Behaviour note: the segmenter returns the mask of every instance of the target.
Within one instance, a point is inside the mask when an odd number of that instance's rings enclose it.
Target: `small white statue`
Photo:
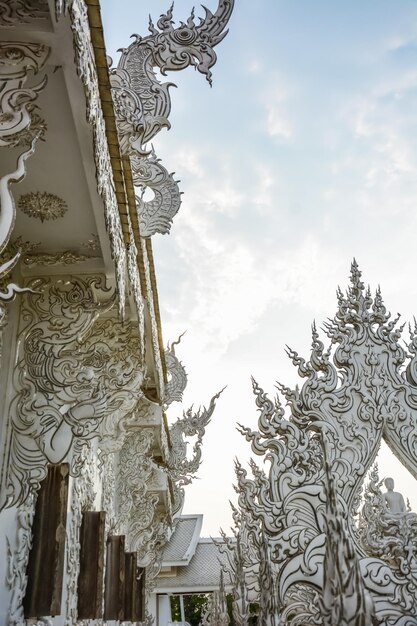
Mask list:
[[[393,515],[402,515],[406,513],[406,505],[403,497],[401,493],[394,491],[394,481],[392,477],[387,477],[384,482],[387,492],[382,494],[382,501],[385,506],[386,514]]]

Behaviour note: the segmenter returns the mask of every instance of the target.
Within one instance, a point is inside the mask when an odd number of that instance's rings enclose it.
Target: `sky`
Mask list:
[[[351,260],[356,257],[365,281],[374,290],[379,284],[388,309],[410,322],[417,313],[417,138],[417,3],[413,0],[237,0],[226,39],[216,48],[218,59],[213,69],[213,88],[192,68],[168,76],[179,87],[172,90],[171,131],[161,131],[152,142],[166,169],[175,171],[184,195],[170,235],[152,237],[154,250],[164,341],[173,340],[186,329],[177,353],[187,370],[189,380],[183,406],[171,405],[168,416],[171,421],[190,405],[208,404],[212,395],[227,384],[206,434],[199,477],[187,490],[184,513],[204,513],[203,536],[218,536],[220,526],[227,531],[232,523],[228,501],[236,500],[232,485],[234,481],[234,456],[245,464],[251,455],[249,446],[236,431],[236,421],[256,429],[257,415],[251,390],[250,375],[274,396],[276,380],[292,386],[298,378],[284,351],[286,343],[308,358],[313,320],[319,325],[336,311],[336,287],[347,288]],[[101,0],[107,51],[117,63],[117,48],[129,46],[131,33],[146,35],[149,12],[155,20],[168,9],[171,0]],[[417,512],[417,484],[385,448],[379,456],[380,476],[393,475],[399,488]],[[186,20],[193,5],[191,0],[175,1],[174,21]],[[206,5],[214,12],[217,0],[206,0]],[[201,7],[196,6],[196,15],[203,16]]]

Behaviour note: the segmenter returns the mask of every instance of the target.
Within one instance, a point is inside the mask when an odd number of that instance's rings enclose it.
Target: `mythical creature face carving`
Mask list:
[[[18,360],[14,380],[15,395],[11,405],[10,462],[7,490],[7,505],[23,502],[29,493],[36,490],[45,473],[47,463],[58,463],[69,459],[72,474],[77,476],[82,465],[82,448],[86,440],[100,436],[102,449],[121,446],[123,442],[123,421],[127,419],[142,395],[140,389],[144,375],[139,339],[136,330],[128,324],[122,325],[117,318],[99,319],[100,314],[111,310],[114,304],[114,297],[106,288],[102,277],[73,278],[52,283],[45,279],[38,279],[32,282],[42,293],[32,294],[25,300],[22,311]]]
[[[219,0],[219,6],[214,14],[205,8],[206,14],[198,26],[194,24],[194,10],[186,23],[181,22],[179,27],[173,28],[173,5],[157,22],[158,31],[151,19],[149,29],[151,34],[146,37],[135,36],[135,41],[123,51],[117,67],[111,71],[111,79],[122,149],[126,154],[132,149],[139,154],[144,154],[144,144],[152,140],[162,127],[169,127],[168,119],[171,107],[169,88],[173,83],[159,84],[153,69],[158,68],[164,76],[167,71],[178,71],[194,65],[204,75],[211,84],[211,67],[216,63],[216,56],[213,49],[226,35],[225,29],[233,10],[234,0]]]

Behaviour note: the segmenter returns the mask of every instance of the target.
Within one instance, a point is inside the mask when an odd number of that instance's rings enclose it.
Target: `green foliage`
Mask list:
[[[208,599],[211,594],[189,594],[183,596],[184,600],[184,607],[185,621],[192,626],[198,626],[206,609]],[[181,621],[180,598],[178,595],[170,595],[172,621]],[[249,605],[249,626],[256,626],[258,619],[258,614],[259,606],[256,602]],[[235,626],[233,615],[233,595],[230,593],[226,595],[226,602],[229,619],[229,626]]]
[[[189,623],[192,626],[198,626],[206,608],[209,594],[189,594],[183,596],[184,600],[184,607],[185,621]],[[174,595],[170,597],[172,621],[181,621],[180,598]]]

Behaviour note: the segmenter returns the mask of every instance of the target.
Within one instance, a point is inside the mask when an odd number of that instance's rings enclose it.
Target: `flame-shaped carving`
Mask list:
[[[174,483],[174,494],[173,513],[175,514],[182,508],[184,496],[184,491],[183,487],[192,481],[201,463],[203,438],[205,433],[205,429],[210,421],[216,405],[216,400],[221,396],[222,390],[212,397],[208,409],[204,407],[195,412],[191,406],[184,414],[182,418],[178,418],[170,428],[171,449],[167,465],[169,474]],[[193,447],[193,456],[189,459],[187,456],[187,443],[184,437],[196,437]]]
[[[307,613],[300,608],[300,597],[315,598],[314,588],[320,590],[324,600],[320,623],[336,624],[328,596],[332,585],[339,584],[340,607],[349,607],[340,624],[371,624],[369,596],[373,603],[372,618],[377,623],[415,624],[417,560],[412,545],[415,540],[413,515],[405,513],[402,525],[397,521],[396,538],[400,535],[398,528],[407,526],[408,544],[394,557],[375,550],[376,537],[370,542],[362,529],[357,528],[355,518],[361,486],[378,452],[382,438],[388,443],[400,461],[416,476],[417,460],[417,387],[415,382],[416,360],[416,331],[411,332],[410,359],[400,341],[403,326],[395,327],[399,317],[391,320],[378,289],[374,297],[364,285],[355,260],[351,269],[351,284],[346,295],[337,290],[338,308],[334,318],[325,323],[325,330],[332,343],[326,351],[313,325],[311,357],[308,361],[289,348],[288,353],[304,384],[291,389],[282,385],[277,386],[290,408],[287,415],[279,400],[271,401],[254,381],[254,391],[259,412],[258,432],[240,426],[241,432],[251,444],[253,452],[268,461],[267,473],[251,463],[253,479],[239,463],[236,467],[240,507],[251,514],[267,535],[273,561],[279,569],[279,600],[286,616],[294,615],[294,624],[317,624],[317,609],[312,609],[305,621],[296,621]],[[331,479],[327,480],[324,452],[331,471]],[[395,523],[378,524],[392,533]]]
[[[165,355],[166,366],[169,377],[169,379],[165,386],[164,406],[168,407],[173,401],[181,402],[187,383],[187,375],[184,367],[175,354],[175,346],[179,344],[185,332],[179,336],[177,340],[168,345]]]

